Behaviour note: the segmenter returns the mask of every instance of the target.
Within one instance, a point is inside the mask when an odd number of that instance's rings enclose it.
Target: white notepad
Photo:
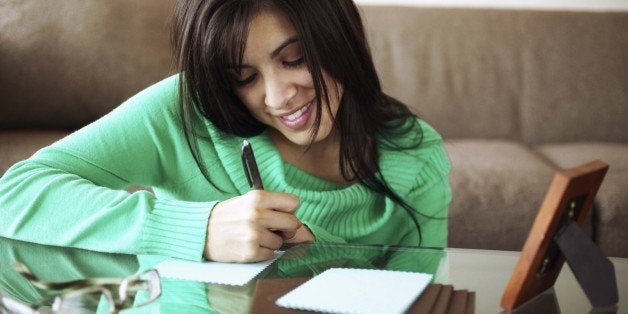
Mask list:
[[[275,251],[273,259],[255,263],[232,263],[210,262],[195,262],[176,259],[168,259],[159,264],[155,267],[159,272],[160,276],[167,278],[182,280],[198,281],[211,283],[242,286],[246,284],[261,272],[284,253],[283,251]]]
[[[278,306],[294,309],[336,313],[403,313],[409,308],[430,282],[433,276],[430,274],[381,270],[332,268],[316,276],[275,301]]]

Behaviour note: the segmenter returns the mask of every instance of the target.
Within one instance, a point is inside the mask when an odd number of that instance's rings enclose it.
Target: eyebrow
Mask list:
[[[297,35],[291,37],[286,40],[275,49],[270,55],[271,59],[276,57],[282,50],[291,44],[296,42],[299,40]]]
[[[273,59],[278,56],[280,52],[288,46],[294,43],[299,41],[299,39],[297,35],[296,35],[287,39],[283,42],[274,50],[270,53],[270,58]],[[230,69],[246,68],[250,68],[251,66],[245,64],[239,66],[235,64],[230,64],[226,67]]]

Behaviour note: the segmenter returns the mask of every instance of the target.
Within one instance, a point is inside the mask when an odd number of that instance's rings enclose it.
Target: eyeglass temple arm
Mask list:
[[[120,279],[111,278],[102,278],[94,279],[92,278],[76,280],[64,282],[52,282],[40,279],[36,276],[23,264],[21,262],[15,261],[12,266],[15,270],[32,283],[35,287],[46,290],[63,290],[72,288],[73,289],[79,289],[84,287],[96,285],[100,286],[113,285],[119,285],[121,281]]]

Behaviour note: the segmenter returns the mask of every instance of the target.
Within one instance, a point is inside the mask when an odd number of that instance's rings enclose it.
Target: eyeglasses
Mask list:
[[[159,273],[153,269],[124,278],[91,278],[59,283],[42,280],[37,277],[22,263],[14,262],[13,268],[37,288],[50,292],[50,295],[34,305],[30,305],[0,294],[0,308],[2,313],[55,313],[78,312],[82,309],[95,309],[102,306],[102,299],[106,300],[108,305],[108,312],[113,314],[125,309],[142,307],[156,300],[161,294],[161,283]]]

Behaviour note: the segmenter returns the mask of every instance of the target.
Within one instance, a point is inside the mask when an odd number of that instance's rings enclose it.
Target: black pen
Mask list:
[[[258,190],[263,190],[263,186],[260,174],[259,173],[255,158],[252,147],[248,141],[244,139],[242,146],[242,161],[246,177],[248,181],[251,188]]]
[[[256,190],[264,190],[263,186],[251,144],[247,140],[243,140],[241,156],[244,170],[250,187]],[[285,239],[282,231],[275,229],[269,229],[273,232]]]

